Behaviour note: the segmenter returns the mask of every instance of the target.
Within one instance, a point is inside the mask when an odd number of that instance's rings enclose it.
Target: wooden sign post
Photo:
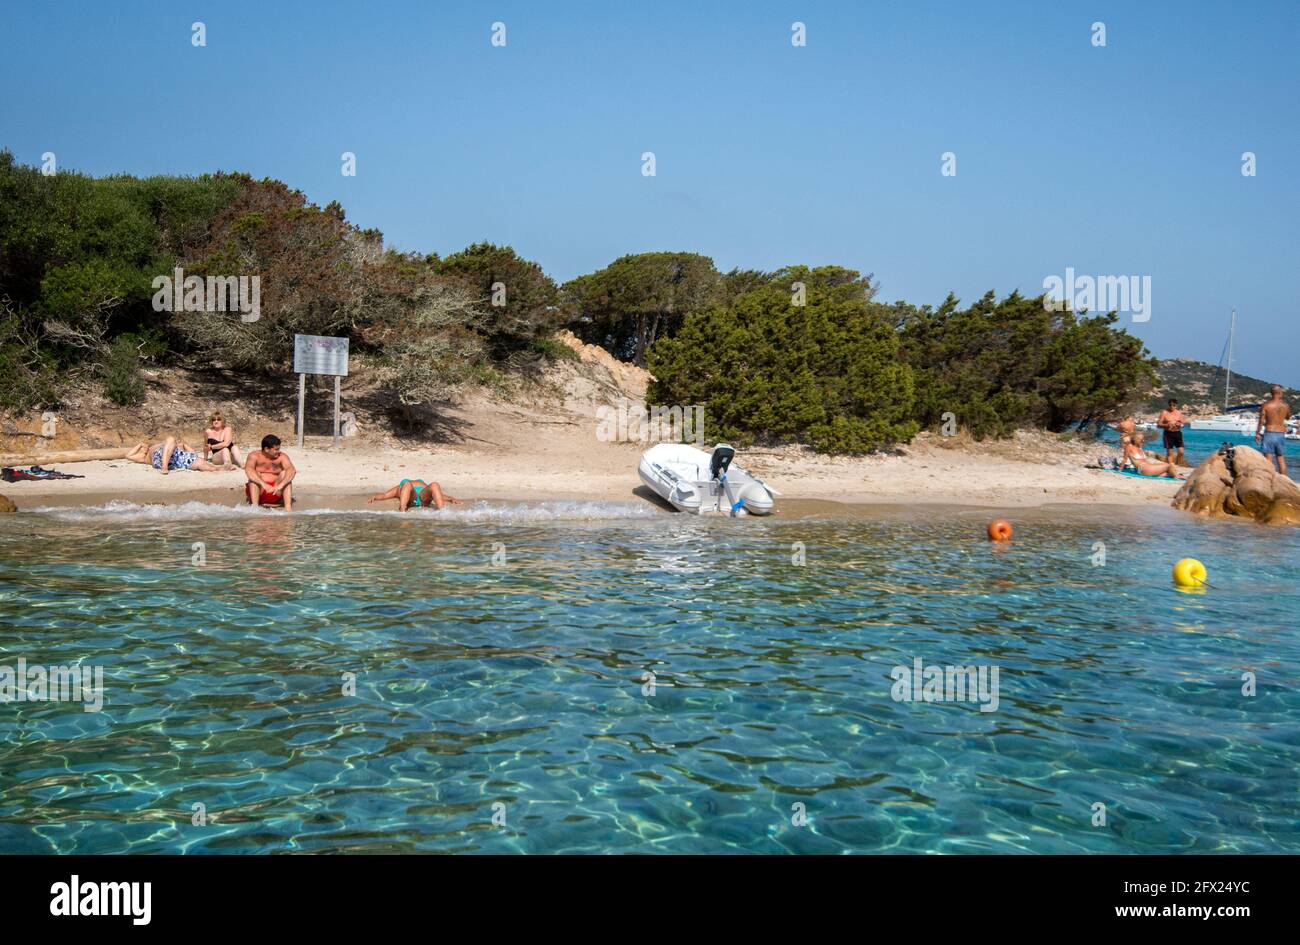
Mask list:
[[[297,334],[295,340],[294,371],[299,374],[299,388],[297,429],[299,450],[303,447],[305,431],[304,415],[305,411],[306,376],[310,374],[334,376],[334,388],[333,449],[339,447],[339,418],[341,377],[348,375],[349,342],[347,338],[305,335]]]

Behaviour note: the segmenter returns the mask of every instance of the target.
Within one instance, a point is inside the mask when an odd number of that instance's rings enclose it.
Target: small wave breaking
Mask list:
[[[342,516],[387,518],[400,517],[405,520],[454,523],[531,524],[551,522],[609,520],[656,517],[664,513],[649,504],[632,502],[559,500],[530,503],[496,503],[481,501],[441,510],[417,509],[402,513],[392,509],[294,509],[292,519]],[[24,510],[24,514],[39,514],[63,522],[185,522],[236,517],[285,516],[278,510],[256,509],[250,506],[189,501],[175,505],[143,504],[122,500],[114,500],[104,504],[86,507],[40,507]]]

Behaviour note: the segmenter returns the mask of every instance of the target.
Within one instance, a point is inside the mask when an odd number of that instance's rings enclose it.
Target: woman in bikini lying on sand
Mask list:
[[[223,471],[222,467],[214,465],[200,458],[199,454],[182,441],[178,441],[174,436],[167,436],[164,440],[151,446],[144,442],[138,443],[125,458],[131,461],[147,465],[159,470],[165,475],[171,470],[191,470],[211,472]]]
[[[1143,437],[1139,431],[1121,437],[1121,444],[1124,465],[1133,469],[1143,476],[1187,479],[1187,474],[1177,472],[1177,468],[1171,463],[1151,459],[1141,448]]]
[[[433,507],[440,510],[447,504],[462,504],[460,500],[444,493],[437,482],[429,482],[419,479],[404,479],[386,492],[376,494],[367,499],[367,504],[397,498],[399,505],[399,511],[405,511],[410,508]]]

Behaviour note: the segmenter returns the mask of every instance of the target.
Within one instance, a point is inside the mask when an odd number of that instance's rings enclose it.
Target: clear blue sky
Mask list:
[[[962,2],[405,2],[4,2],[0,23],[0,144],[29,164],[53,150],[64,169],[142,175],[234,170],[283,179],[321,204],[337,198],[357,225],[380,228],[397,248],[448,253],[480,239],[511,245],[562,281],[635,251],[688,249],[712,256],[720,268],[838,263],[876,274],[883,298],[938,303],[950,290],[970,301],[989,289],[1037,294],[1050,274],[1151,275],[1152,320],[1132,327],[1158,356],[1218,360],[1232,305],[1240,310],[1237,369],[1300,387],[1296,278],[1300,271],[1300,3]],[[1241,152],[1257,153],[1258,177],[1241,176]],[[507,47],[490,46],[491,23],[506,22]],[[357,177],[339,174],[343,151],[357,153]],[[207,24],[207,48],[190,45],[193,21]],[[957,177],[939,174],[944,151],[957,154]],[[643,151],[656,152],[657,177],[641,176]],[[1092,22],[1106,23],[1106,48],[1090,45]],[[789,43],[795,20],[807,24],[807,47]]]

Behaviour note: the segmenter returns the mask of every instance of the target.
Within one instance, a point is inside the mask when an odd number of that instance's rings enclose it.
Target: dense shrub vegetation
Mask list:
[[[573,353],[552,337],[561,326],[653,371],[652,404],[705,405],[709,436],[744,443],[802,442],[828,452],[862,452],[900,441],[952,417],[976,436],[1002,435],[1023,424],[1053,429],[1106,416],[1149,391],[1155,375],[1141,342],[1116,328],[1114,316],[1046,312],[1040,299],[986,296],[965,309],[951,296],[937,309],[876,302],[871,276],[837,266],[718,272],[710,258],[686,251],[627,255],[561,286],[511,248],[480,242],[444,258],[384,249],[382,234],[350,225],[337,202],[320,208],[283,183],[235,174],[150,178],[44,175],[0,150],[0,409],[19,410],[55,405],[71,380],[94,377],[114,403],[136,405],[147,393],[141,366],[147,362],[209,366],[256,375],[288,371],[295,333],[345,335],[383,382],[394,417],[417,429],[463,384],[498,381],[507,372]],[[178,270],[200,279],[259,277],[259,318],[245,320],[237,309],[174,311],[157,304],[155,279]]]
[[[937,309],[875,302],[871,277],[837,267],[790,267],[771,274],[735,270],[719,279],[711,303],[687,317],[673,336],[660,339],[650,353],[649,368],[656,378],[648,396],[656,403],[706,404],[710,436],[743,442],[804,442],[826,452],[862,452],[909,439],[919,428],[937,428],[949,419],[978,438],[1006,435],[1020,426],[1055,430],[1110,417],[1157,379],[1141,340],[1115,328],[1116,317],[1047,311],[1041,297],[1029,299],[1014,293],[999,302],[991,292],[967,309],[951,296]]]
[[[473,297],[489,301],[481,327],[497,360],[506,359],[525,353],[534,353],[547,351],[546,341],[555,330],[563,326],[564,317],[557,305],[558,291],[556,284],[537,263],[519,257],[512,248],[479,243],[442,259],[430,258],[436,273],[451,284],[458,285]]]
[[[154,275],[168,271],[203,241],[216,213],[233,199],[241,186],[236,179],[216,176],[190,179],[110,177],[97,180],[75,174],[44,175],[34,168],[16,165],[8,152],[0,150],[0,400],[10,410],[54,403],[65,380],[83,373],[103,374],[113,338],[122,333],[167,330],[165,314],[152,310],[150,284]]]
[[[647,396],[654,403],[704,405],[708,437],[746,446],[754,442],[804,441],[821,451],[861,453],[890,442],[909,440],[919,428],[912,418],[914,403],[913,370],[899,358],[899,340],[895,331],[871,312],[865,287],[856,272],[834,268],[809,270],[797,266],[753,284],[728,302],[718,302],[691,316],[674,336],[661,339],[650,352],[649,368],[655,379]],[[792,304],[790,285],[799,281],[805,286],[801,305]]]
[[[351,226],[337,202],[320,209],[283,183],[231,173],[188,178],[91,178],[70,172],[46,176],[0,151],[0,406],[14,410],[53,405],[70,379],[97,376],[110,400],[125,405],[139,403],[146,391],[139,367],[145,360],[166,360],[260,375],[289,369],[295,333],[348,336],[354,353],[370,356],[389,389],[393,413],[413,427],[459,386],[490,374],[492,362],[551,355],[549,336],[561,322],[556,285],[537,265],[504,248],[481,242],[445,259],[385,251],[381,233]],[[177,270],[197,278],[259,277],[258,318],[243,319],[234,300],[226,311],[157,310],[154,280]]]
[[[1154,367],[1140,340],[1114,328],[1116,317],[1112,314],[1091,316],[1046,310],[1043,297],[1025,298],[1015,293],[998,302],[992,292],[964,310],[952,295],[936,310],[898,303],[881,312],[898,330],[903,356],[914,369],[917,391],[915,417],[924,427],[938,426],[947,411],[976,437],[1005,435],[1018,427],[1039,427],[1054,431],[1113,416],[1122,406],[1156,382]]]

